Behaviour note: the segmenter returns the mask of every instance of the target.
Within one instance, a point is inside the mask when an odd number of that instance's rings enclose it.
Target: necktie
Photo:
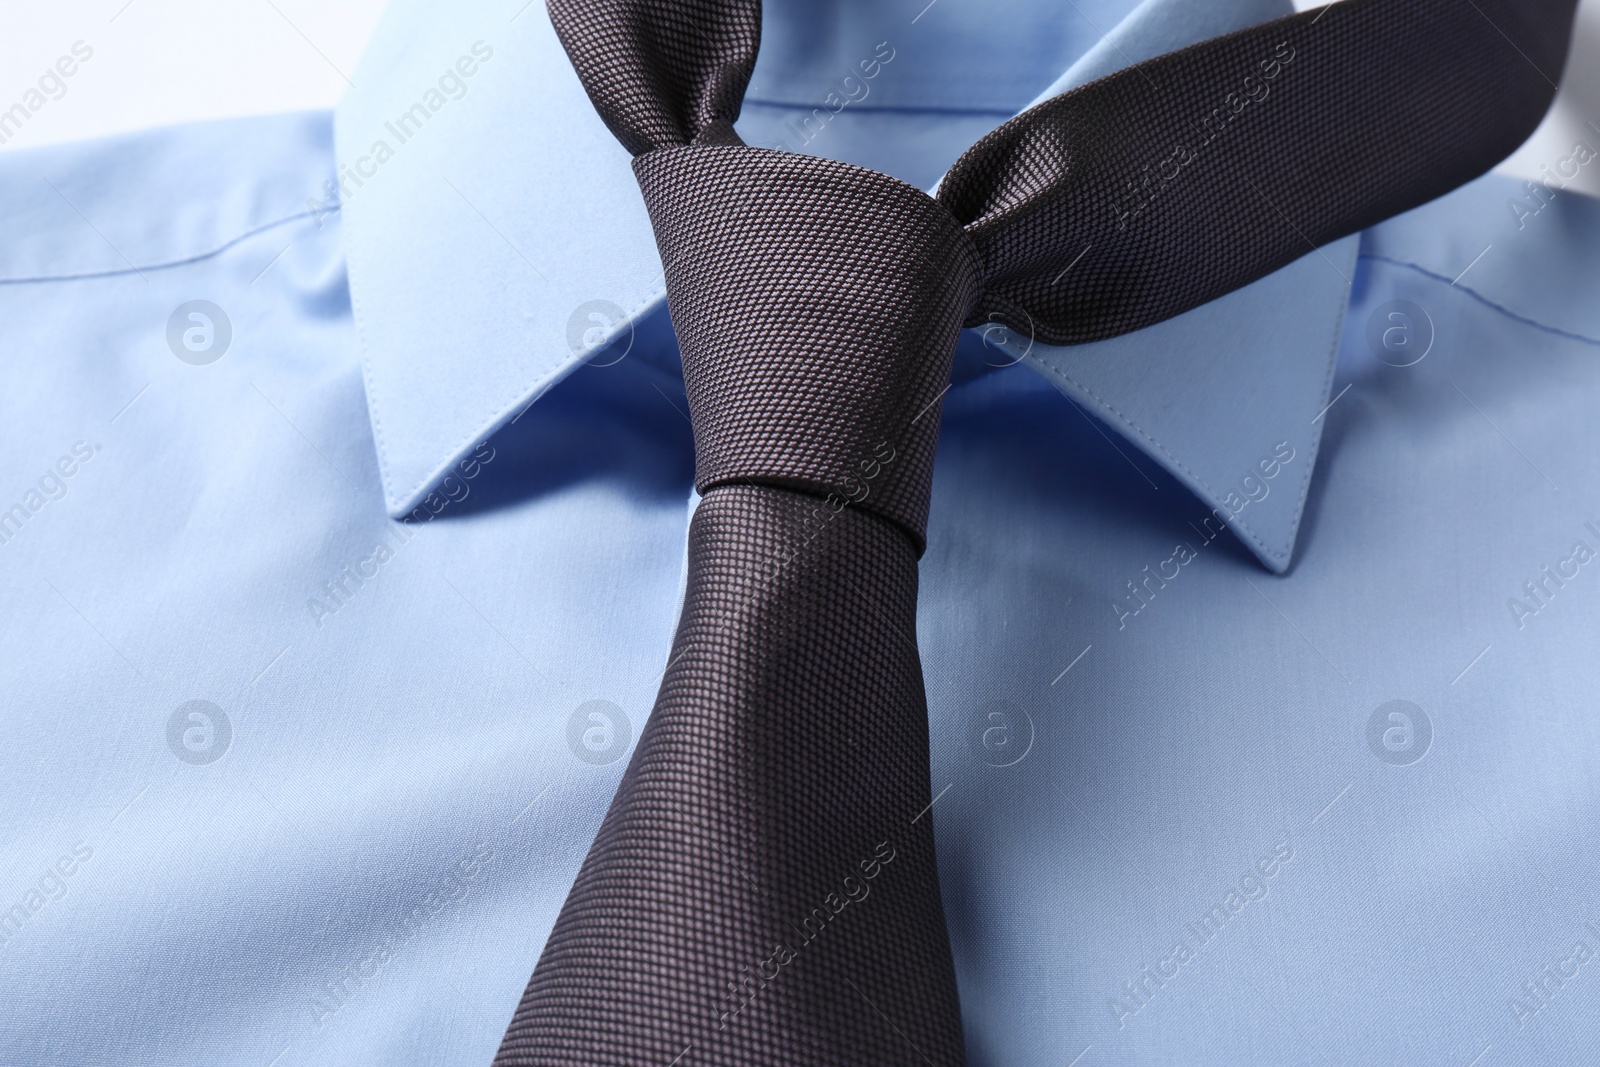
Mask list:
[[[1226,293],[1329,242],[1429,200],[1488,170],[1526,138],[1548,107],[1564,59],[1575,0],[1346,0],[1150,60],[1034,107],[973,145],[932,196],[862,167],[744,145],[732,128],[759,48],[759,0],[548,0],[553,24],[598,113],[631,154],[662,258],[695,432],[699,503],[690,524],[686,597],[654,710],[503,1040],[496,1067],[964,1064],[958,995],[935,865],[925,697],[916,645],[917,561],[923,549],[939,410],[960,328],[995,321],[1050,344],[1076,344],[1139,329]]]

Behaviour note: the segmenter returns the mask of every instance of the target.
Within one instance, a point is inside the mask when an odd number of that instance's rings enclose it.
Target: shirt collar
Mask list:
[[[510,15],[437,5],[428,0],[394,0],[336,114],[335,137],[353,303],[362,340],[367,394],[387,508],[397,518],[415,509],[458,461],[602,347],[625,344],[641,318],[662,313],[662,270],[626,153],[594,114],[538,2]],[[1040,0],[993,0],[983,5],[931,4],[911,20],[901,4],[767,0],[763,48],[739,128],[746,139],[874,165],[927,188],[979,134],[1032,103],[1151,56],[1288,13],[1288,0],[1080,0],[1070,12]],[[1352,238],[1168,323],[1099,344],[1060,349],[1006,334],[992,338],[1192,490],[1273,571],[1288,567],[1319,437],[1355,255]],[[1262,493],[1263,460],[1291,471]]]

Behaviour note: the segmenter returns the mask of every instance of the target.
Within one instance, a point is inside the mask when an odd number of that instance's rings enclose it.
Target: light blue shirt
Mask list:
[[[626,157],[586,102],[539,5],[394,2],[339,112],[214,123],[0,156],[0,472],[0,781],[0,1064],[286,1067],[395,1063],[487,1067],[649,711],[677,619],[693,447],[656,252]],[[1165,324],[1091,347],[1055,349],[997,327],[966,333],[946,402],[918,620],[929,695],[941,875],[973,1067],[1151,1064],[1579,1063],[1600,1059],[1599,720],[1594,713],[1600,628],[1600,204],[1492,176]],[[930,188],[966,145],[1031,102],[1137,60],[1284,13],[1274,0],[1011,0],[817,4],[768,2],[762,54],[739,129],[750,142],[856,161]],[[1592,163],[1592,140],[1549,164],[1562,177]]]

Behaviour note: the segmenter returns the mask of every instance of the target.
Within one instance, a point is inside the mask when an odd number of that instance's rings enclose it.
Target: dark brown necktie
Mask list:
[[[1486,171],[1522,142],[1547,110],[1564,58],[1575,0],[1349,0],[1164,55],[1043,103],[997,129],[962,155],[933,198],[886,175],[829,160],[750,147],[732,130],[759,44],[759,0],[549,0],[553,24],[601,117],[631,153],[663,261],[695,430],[699,503],[690,527],[687,595],[655,708],[499,1049],[499,1067],[962,1065],[960,1005],[936,872],[925,699],[916,643],[916,591],[943,392],[960,328],[996,320],[1047,343],[1083,343],[1147,326],[1233,290],[1329,242],[1431,199]]]

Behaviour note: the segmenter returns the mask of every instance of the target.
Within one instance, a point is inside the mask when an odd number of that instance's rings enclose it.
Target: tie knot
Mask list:
[[[634,165],[664,261],[670,311],[680,344],[696,442],[698,490],[726,484],[767,484],[805,491],[874,512],[900,525],[922,550],[940,408],[956,339],[980,292],[983,269],[974,245],[947,209],[924,193],[886,175],[835,161],[738,145],[698,145],[656,150],[635,158]]]

